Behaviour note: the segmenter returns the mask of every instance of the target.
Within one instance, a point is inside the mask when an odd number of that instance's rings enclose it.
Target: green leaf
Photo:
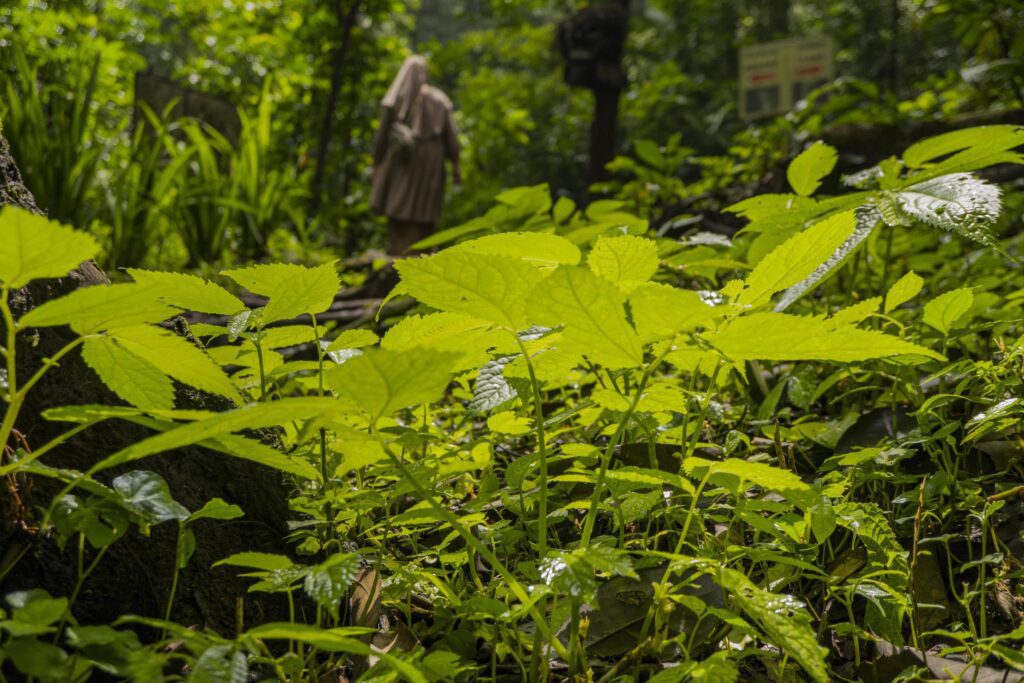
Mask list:
[[[774,250],[758,263],[746,280],[746,288],[737,296],[737,302],[743,306],[756,307],[768,302],[772,295],[799,283],[813,274],[818,267],[834,255],[854,232],[857,222],[853,211],[846,211],[827,218],[789,239]]]
[[[666,162],[665,157],[657,143],[648,139],[641,139],[633,143],[637,157],[645,163],[658,170],[665,171]]]
[[[514,338],[505,330],[495,328],[493,324],[481,319],[454,313],[440,312],[421,316],[413,315],[405,317],[387,332],[381,342],[381,347],[388,350],[411,352],[415,349],[430,348],[458,354],[459,360],[453,365],[452,370],[459,370],[477,368],[491,360],[490,349],[495,348],[509,349],[510,344],[514,346]]]
[[[99,251],[99,246],[91,236],[14,206],[5,206],[0,209],[0,285],[14,289],[22,287],[34,279],[64,277],[83,262],[93,258]]]
[[[374,418],[389,415],[400,409],[431,402],[440,398],[451,380],[451,366],[459,355],[430,349],[412,353],[397,352],[384,349],[373,349],[327,372],[327,382],[331,389],[361,407]]]
[[[1008,151],[1024,144],[1024,128],[1012,125],[994,125],[977,127],[950,132],[919,141],[907,148],[903,155],[903,161],[910,168],[915,169],[944,156],[958,152],[957,154],[941,164],[944,173],[970,171],[997,163],[1020,161],[1020,156]]]
[[[870,235],[878,224],[880,219],[879,212],[873,207],[862,207],[855,211],[855,229],[831,255],[806,278],[786,290],[773,310],[782,312],[816,286],[824,281],[840,268],[850,257],[854,252]]]
[[[106,385],[119,397],[134,406],[143,409],[159,409],[168,410],[174,408],[174,391],[172,381],[161,371],[149,362],[129,350],[120,347],[115,339],[108,337],[93,337],[85,340],[82,351],[82,357]]]
[[[206,648],[197,658],[192,668],[189,678],[189,683],[247,683],[249,676],[248,660],[245,652],[233,643],[220,643]]]
[[[140,325],[112,330],[110,334],[120,346],[147,361],[170,377],[195,388],[228,398],[238,403],[243,400],[230,380],[216,363],[199,347],[170,331],[147,325]]]
[[[831,679],[825,660],[827,651],[819,645],[805,605],[791,596],[768,592],[757,586],[740,572],[720,566],[714,571],[721,586],[728,591],[737,605],[758,624],[763,633],[777,646],[785,649],[815,683],[828,683]]]
[[[651,283],[642,286],[633,291],[629,298],[629,306],[636,329],[644,343],[672,336],[695,328],[721,314],[721,310],[704,302],[696,292],[678,289],[668,285],[657,283]]]
[[[787,171],[787,178],[790,185],[798,195],[810,196],[820,187],[822,179],[832,172],[838,159],[838,153],[835,148],[818,140],[796,157],[789,165]]]
[[[32,637],[13,638],[4,644],[4,653],[13,663],[17,670],[28,676],[40,678],[45,681],[65,681],[71,678],[72,665],[67,654],[57,646],[38,640]]]
[[[468,409],[472,414],[484,414],[508,402],[517,397],[517,392],[510,385],[504,376],[504,368],[515,356],[506,356],[491,361],[481,368],[474,383],[473,397]]]
[[[723,330],[703,335],[706,340],[733,361],[758,360],[794,361],[799,360],[822,360],[844,362],[852,362],[903,355],[918,355],[943,361],[943,356],[932,351],[880,332],[849,327],[836,327],[827,320],[770,312],[742,316],[732,321]]]
[[[346,596],[349,588],[357,578],[361,563],[360,556],[350,553],[337,553],[322,563],[312,568],[305,578],[304,583],[304,589],[307,595],[315,601],[320,607],[337,616],[341,600]]]
[[[237,505],[230,504],[219,498],[214,498],[209,501],[200,509],[190,515],[186,520],[190,523],[200,519],[230,520],[244,516],[243,510]]]
[[[167,483],[160,475],[149,471],[132,471],[114,478],[112,488],[122,496],[125,505],[131,510],[142,517],[151,525],[172,520],[182,521],[188,518],[190,513],[186,508],[173,499]]]
[[[356,349],[377,344],[380,339],[375,333],[369,330],[361,329],[345,330],[326,347],[326,353],[349,349]]]
[[[330,398],[309,397],[284,399],[274,402],[252,404],[176,427],[131,445],[109,456],[92,468],[93,472],[140,459],[158,453],[202,442],[206,440],[240,431],[266,428],[312,419],[339,416],[352,413],[352,408],[344,403]]]
[[[140,286],[154,289],[159,292],[158,298],[165,303],[182,309],[211,314],[233,315],[247,308],[243,302],[219,285],[207,281],[199,277],[187,274],[136,269],[126,270]]]
[[[580,267],[561,266],[530,295],[528,302],[534,321],[551,326],[565,325],[562,345],[610,369],[640,366],[643,361],[643,349],[640,339],[626,319],[623,304],[625,296],[614,284]]]
[[[891,286],[886,295],[883,312],[887,314],[914,297],[920,292],[924,284],[924,280],[911,270]]]
[[[262,324],[267,325],[273,322],[294,318],[304,314],[317,314],[329,309],[340,286],[336,266],[332,262],[313,268],[292,264],[264,264],[221,272],[252,293],[268,297],[269,301],[262,313]]]
[[[235,554],[214,563],[214,567],[228,565],[264,571],[274,571],[288,569],[296,565],[287,557],[282,555],[250,551]]]
[[[534,232],[510,232],[491,235],[458,244],[448,249],[447,253],[466,253],[490,255],[521,259],[542,266],[554,267],[561,264],[574,265],[579,263],[581,256],[580,249],[567,239],[553,234]]]
[[[955,232],[980,243],[992,246],[999,244],[990,229],[1000,215],[1002,207],[1000,189],[967,173],[960,173],[943,176],[910,186],[896,193],[895,200],[899,212],[914,219],[950,232]]]
[[[77,289],[65,296],[45,303],[25,314],[18,322],[19,328],[69,325],[77,332],[83,335],[125,326],[159,322],[179,314],[179,310],[157,300],[156,293],[153,289],[136,284],[120,284],[116,285],[99,285]]]
[[[652,240],[632,235],[610,237],[600,237],[588,256],[587,263],[592,272],[616,284],[619,288],[628,293],[647,282],[656,272],[659,266],[657,246]]]
[[[495,255],[463,253],[445,251],[432,256],[404,259],[395,264],[402,278],[401,285],[406,292],[428,305],[444,311],[468,315],[498,324],[513,330],[518,330],[528,326],[526,298],[535,285],[542,281],[546,275],[544,271],[519,259],[510,259]]]
[[[743,492],[742,482],[748,482],[763,489],[777,493],[799,507],[806,509],[819,502],[820,496],[813,487],[805,482],[792,472],[763,463],[753,462],[732,458],[721,461],[711,461],[697,457],[688,457],[682,463],[683,471],[693,479],[702,479],[707,475],[712,483],[726,486],[739,495]]]
[[[960,288],[945,293],[931,300],[924,306],[923,321],[946,336],[961,317],[969,311],[973,303],[974,298],[971,288]]]

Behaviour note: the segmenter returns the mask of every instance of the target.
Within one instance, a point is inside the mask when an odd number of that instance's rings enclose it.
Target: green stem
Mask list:
[[[537,544],[538,548],[538,558],[543,559],[547,553],[547,530],[548,458],[540,387],[531,358],[522,340],[516,334],[515,337],[525,361],[530,379],[533,397],[535,425],[540,469],[539,488]]]
[[[567,660],[568,654],[561,642],[554,637],[544,618],[523,586],[515,578],[507,567],[500,560],[495,553],[472,534],[461,522],[456,515],[439,503],[429,491],[425,489],[409,470],[400,458],[394,454],[389,444],[381,442],[386,456],[404,478],[412,487],[423,501],[427,503],[442,520],[449,524],[462,539],[487,561],[508,585],[510,590],[529,612],[537,630],[542,637],[542,641],[551,645],[559,657]],[[376,423],[371,430],[376,435]]]
[[[671,348],[670,345],[644,372],[628,409],[618,425],[603,454],[600,468],[591,499],[579,547],[585,547],[589,544],[594,528],[606,476],[614,450],[626,427],[632,418],[652,373],[660,364]]]
[[[322,482],[320,493],[325,502],[325,511],[328,533],[327,531],[328,541],[334,538],[335,532],[333,503],[329,500],[330,486],[329,468],[327,446],[326,429],[322,426],[319,430],[320,450],[320,459]],[[318,362],[318,396],[322,398],[325,394],[324,381],[324,352],[315,315],[311,314]]]

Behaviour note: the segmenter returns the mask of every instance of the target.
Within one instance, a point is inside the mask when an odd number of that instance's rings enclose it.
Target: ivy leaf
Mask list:
[[[448,249],[447,253],[466,253],[481,254],[521,259],[542,266],[554,267],[561,264],[574,265],[579,263],[581,256],[579,248],[564,237],[552,234],[535,232],[509,232],[490,235],[458,244]]]
[[[158,298],[165,303],[183,309],[202,313],[213,314],[234,315],[246,308],[244,303],[222,287],[199,277],[187,274],[137,269],[126,270],[140,286],[151,288],[159,292]]]
[[[294,318],[304,314],[317,314],[329,309],[340,286],[336,266],[332,262],[313,268],[292,264],[264,264],[221,272],[252,293],[268,297],[268,302],[262,313],[262,326],[274,322]]]
[[[182,521],[188,518],[190,513],[186,508],[173,499],[167,483],[160,475],[149,471],[132,471],[114,478],[111,486],[122,498],[125,505],[131,510],[142,517],[150,525],[172,520]]]
[[[696,292],[680,289],[660,283],[649,283],[634,290],[629,298],[629,306],[635,326],[644,343],[673,336],[679,333],[693,329],[721,314],[721,310],[706,303]]]
[[[83,335],[125,326],[159,322],[177,315],[179,310],[157,300],[154,289],[133,284],[99,285],[78,289],[60,298],[49,301],[26,313],[18,322],[19,328],[70,325],[73,330]]]
[[[974,297],[970,288],[960,288],[945,293],[929,301],[924,308],[923,321],[946,336],[961,317],[969,311],[973,303]]]
[[[440,398],[451,379],[451,367],[459,355],[426,348],[416,353],[406,353],[381,349],[373,349],[327,372],[327,383],[334,391],[361,407],[375,419],[408,407],[431,402]]]
[[[91,236],[14,206],[4,206],[0,211],[0,284],[13,289],[22,287],[35,279],[64,277],[83,262],[93,258],[99,251],[99,246]]]
[[[337,617],[340,603],[347,593],[348,589],[356,579],[360,568],[360,556],[350,553],[339,553],[333,555],[326,561],[312,568],[305,578],[304,583],[304,589],[307,595],[311,598],[322,608]]]
[[[891,286],[886,295],[883,312],[887,314],[914,297],[920,292],[924,284],[924,280],[911,270]]]
[[[819,645],[806,608],[802,603],[791,596],[768,592],[757,586],[742,573],[725,567],[715,569],[719,584],[730,594],[737,605],[758,624],[765,635],[777,646],[785,649],[815,683],[827,683],[831,680],[825,660],[826,650]]]
[[[610,369],[640,366],[643,361],[643,349],[640,339],[626,319],[623,304],[626,295],[611,282],[577,266],[561,266],[529,296],[529,306],[535,321],[541,324],[553,326],[564,325],[563,345]]]
[[[143,409],[161,409],[168,410],[174,408],[174,391],[172,382],[166,375],[151,363],[127,349],[119,347],[115,339],[108,337],[93,337],[85,340],[82,351],[82,356],[85,361],[97,374],[107,387],[123,400],[136,407]]]
[[[928,349],[880,332],[849,327],[836,327],[827,320],[769,312],[741,316],[732,321],[723,330],[703,335],[706,340],[733,361],[756,360],[776,360],[780,361],[819,360],[843,362],[852,362],[903,355],[917,355],[943,361],[944,357]]]
[[[629,293],[650,280],[658,269],[659,261],[656,243],[648,239],[632,235],[610,237],[599,237],[588,257],[587,263],[592,272],[614,283],[625,292]]]
[[[818,140],[796,157],[789,165],[787,169],[787,178],[790,185],[797,194],[803,196],[810,196],[820,187],[822,179],[833,171],[838,158],[838,153],[835,148]]]
[[[400,283],[406,293],[439,310],[468,315],[495,323],[513,330],[518,330],[528,326],[526,298],[530,291],[547,276],[544,271],[522,260],[493,255],[444,251],[432,256],[404,259],[395,264],[402,279]]]
[[[150,363],[170,377],[195,388],[229,398],[238,404],[243,400],[230,380],[221,369],[204,351],[187,340],[170,331],[147,325],[140,325],[113,330],[110,334],[121,346]]]
[[[998,187],[985,182],[968,173],[958,173],[943,176],[910,186],[895,194],[895,202],[900,212],[912,218],[950,232],[955,232],[983,244],[994,246],[999,245],[990,229],[1001,213],[1001,193]]]
[[[854,231],[856,224],[854,212],[846,211],[827,218],[791,238],[776,248],[759,262],[746,280],[746,288],[737,296],[737,304],[754,308],[768,302],[773,294],[793,286],[811,276],[817,268],[835,254]]]

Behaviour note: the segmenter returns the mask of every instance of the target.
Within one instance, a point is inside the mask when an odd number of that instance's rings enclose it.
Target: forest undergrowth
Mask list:
[[[979,175],[994,166],[1020,164],[1024,129],[991,125],[933,137],[842,181],[848,191],[829,197],[818,192],[837,164],[837,151],[820,142],[807,147],[787,168],[790,193],[752,196],[729,209],[749,222],[735,238],[697,231],[680,240],[656,236],[621,204],[604,200],[583,210],[536,187],[504,192],[486,218],[435,237],[436,252],[396,261],[400,282],[390,296],[417,302],[408,314],[351,330],[321,321],[342,285],[337,265],[258,264],[226,270],[209,282],[193,274],[129,269],[130,282],[83,288],[14,316],[11,300],[32,282],[65,276],[100,249],[91,236],[10,206],[0,212],[0,301],[4,399],[0,472],[9,495],[26,494],[24,506],[5,506],[28,538],[54,540],[76,558],[74,589],[65,596],[34,589],[5,592],[0,621],[0,680],[280,681],[653,681],[1020,680],[1024,670],[1024,548],[1021,535],[1024,392],[1024,243],[1019,186],[1005,192]],[[290,619],[251,624],[241,608],[234,633],[174,620],[179,574],[195,559],[199,525],[230,524],[248,512],[226,499],[188,510],[146,459],[193,444],[277,470],[292,490],[291,553],[242,552],[217,561],[251,580],[249,592],[276,594]],[[158,614],[125,614],[113,624],[80,623],[75,602],[111,546],[158,525],[174,526],[178,544]],[[68,354],[79,354],[122,403],[66,406],[44,414],[68,430],[47,443],[30,443],[18,428],[27,396]],[[60,465],[62,450],[105,421],[127,421],[153,434],[76,471]],[[70,326],[70,342],[27,374],[17,356],[39,329]],[[221,398],[226,409],[180,409],[185,388]],[[0,559],[0,586],[34,545],[29,541]],[[32,480],[56,483],[58,494],[42,499],[28,494]],[[225,320],[185,325],[188,312]],[[242,290],[267,301],[254,309],[240,299]]]

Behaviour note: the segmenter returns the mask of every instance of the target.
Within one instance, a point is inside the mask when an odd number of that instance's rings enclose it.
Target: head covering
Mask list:
[[[441,134],[452,107],[451,101],[442,91],[428,84],[427,65],[425,58],[419,55],[412,55],[406,59],[394,81],[382,101],[382,106],[392,110],[399,121],[406,123],[421,138],[435,137]]]
[[[381,102],[381,106],[391,108],[400,120],[408,120],[415,105],[428,80],[427,64],[425,58],[419,55],[412,55],[405,60],[398,74]]]

